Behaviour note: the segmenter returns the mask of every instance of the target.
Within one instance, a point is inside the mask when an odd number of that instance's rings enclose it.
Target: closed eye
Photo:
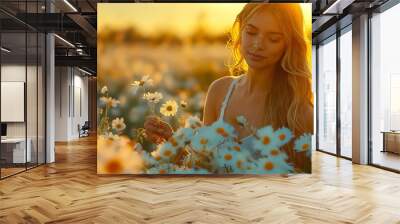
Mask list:
[[[271,38],[269,39],[273,42],[277,42],[281,40],[281,38]]]
[[[282,38],[282,36],[277,34],[275,35],[276,34],[272,35],[268,38],[273,42],[277,42],[281,40]]]

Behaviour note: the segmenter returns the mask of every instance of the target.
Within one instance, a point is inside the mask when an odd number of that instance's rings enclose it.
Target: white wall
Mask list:
[[[1,68],[1,81],[8,82],[15,81],[22,82],[26,82],[25,77],[26,73],[25,69],[26,69],[25,65],[11,64],[7,65],[2,65]],[[7,122],[7,137],[25,137],[25,122]],[[27,67],[28,74],[30,74],[34,72],[36,73],[36,67],[30,66]],[[27,95],[28,97],[33,96],[31,97],[36,97],[36,90],[35,88],[34,92],[28,92]],[[30,117],[30,114],[26,114],[28,115],[28,121],[30,121],[34,119]],[[1,110],[7,110],[7,108],[1,108]],[[33,101],[27,99],[28,103],[29,102]]]
[[[42,68],[28,65],[27,67],[23,64],[3,64],[1,67],[1,82],[22,82],[26,83],[26,105],[22,109],[24,114],[26,109],[27,120],[23,122],[7,122],[7,138],[25,138],[25,134],[29,140],[31,151],[32,149],[32,161],[36,163],[36,158],[39,158],[39,163],[44,163],[44,153],[45,148],[44,135],[45,134],[44,127],[45,123],[44,118],[44,88]],[[12,112],[10,108],[1,108],[2,111]],[[2,96],[3,98],[8,96]],[[27,81],[25,80],[27,76]]]
[[[55,123],[56,127],[55,138],[56,141],[68,141],[80,138],[79,137],[78,128],[78,124],[83,125],[85,121],[88,121],[88,78],[82,75],[85,75],[75,68],[67,67],[56,67],[56,76],[55,107]]]

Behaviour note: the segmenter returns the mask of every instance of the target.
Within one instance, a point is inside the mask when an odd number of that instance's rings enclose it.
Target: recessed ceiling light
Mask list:
[[[1,51],[3,51],[7,53],[10,53],[12,51],[6,48],[2,47],[1,46]]]
[[[73,11],[78,12],[78,10],[69,2],[67,1],[69,0],[64,0],[64,3],[68,5]]]
[[[75,45],[74,45],[65,39],[60,36],[56,34],[53,35],[65,43],[73,48],[75,48]]]
[[[88,75],[92,76],[93,74],[89,72],[78,67],[78,71],[79,70],[84,73]]]

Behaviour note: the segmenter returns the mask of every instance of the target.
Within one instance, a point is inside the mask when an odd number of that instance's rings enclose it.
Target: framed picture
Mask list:
[[[98,85],[97,170],[99,174],[280,174],[311,173],[311,134],[313,130],[313,99],[311,87],[311,3],[145,3],[125,4],[99,3],[98,8]]]

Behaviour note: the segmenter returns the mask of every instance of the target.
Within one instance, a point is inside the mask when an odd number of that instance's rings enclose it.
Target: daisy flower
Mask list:
[[[218,145],[223,142],[224,138],[221,136],[214,133],[212,128],[209,126],[206,126],[199,128],[197,132],[193,137],[191,143],[192,148],[197,152],[203,152],[207,153],[213,151],[217,146]]]
[[[238,116],[236,118],[236,123],[240,125],[241,127],[245,127],[247,124],[247,119],[242,115]]]
[[[269,152],[268,157],[271,161],[279,167],[279,169],[285,171],[285,173],[293,171],[293,167],[287,162],[288,157],[286,153],[280,150],[278,149],[280,148],[274,148]]]
[[[108,87],[107,86],[103,86],[101,90],[101,94],[106,94],[108,91]]]
[[[145,167],[149,167],[154,166],[158,164],[158,161],[153,157],[146,151],[141,151],[140,153],[143,163]]]
[[[304,134],[297,139],[295,141],[294,149],[298,152],[303,152],[305,151],[307,156],[310,157],[311,155],[311,134],[307,134],[309,133],[305,134]]]
[[[119,103],[120,105],[120,101],[110,97],[109,100],[108,105],[111,107],[116,107]]]
[[[120,102],[120,101],[115,99],[111,97],[106,97],[102,96],[104,97],[100,97],[100,101],[110,107],[116,107]]]
[[[124,122],[124,118],[115,118],[112,122],[112,128],[119,132],[124,130],[126,127],[126,126]]]
[[[276,147],[278,141],[274,132],[273,128],[271,126],[267,126],[257,130],[256,134],[258,138],[253,141],[254,145],[254,148],[261,151],[269,150]]]
[[[167,102],[162,105],[160,109],[160,113],[164,115],[165,116],[175,116],[177,112],[178,108],[176,101],[172,100],[168,100]]]
[[[178,143],[178,145],[183,146],[190,143],[191,139],[192,138],[194,134],[194,130],[190,128],[181,128],[174,132],[173,137]]]
[[[210,172],[208,170],[204,169],[187,169],[179,168],[181,169],[177,169],[171,172],[171,173],[176,174],[209,174]]]
[[[99,98],[101,103],[106,104],[107,104],[108,100],[108,97],[103,96]]]
[[[111,132],[106,132],[104,136],[111,140],[116,141],[120,140],[120,136],[116,134],[114,134]]]
[[[150,153],[150,154],[156,161],[160,161],[161,159],[161,158],[159,150],[155,150]]]
[[[172,145],[172,143],[168,142],[164,142],[166,143],[161,144],[157,150],[158,152],[159,157],[160,155],[161,160],[168,161],[169,161],[177,155],[177,148]]]
[[[185,122],[185,128],[189,128],[196,129],[201,127],[202,126],[202,122],[200,120],[197,116],[191,116],[187,118]]]
[[[174,136],[171,136],[168,140],[169,144],[170,142],[172,146],[175,147],[182,147],[184,146],[184,142]]]
[[[275,132],[275,135],[278,141],[277,146],[278,147],[280,147],[288,143],[293,137],[293,135],[290,129],[284,127],[279,129]]]
[[[235,151],[234,152],[234,156],[235,160],[231,167],[233,171],[233,173],[242,173],[246,170],[250,168],[249,166],[249,162],[251,162],[250,157],[251,157],[250,153],[246,150],[244,150],[239,152]]]
[[[144,75],[140,81],[135,81],[131,84],[130,85],[134,87],[141,87],[145,85],[146,84],[151,86],[152,84],[153,86],[153,80],[149,78],[151,76],[147,75],[145,77]]]
[[[187,106],[187,102],[183,100],[180,101],[180,105],[182,108],[186,108]]]
[[[167,174],[173,172],[173,167],[169,164],[162,164],[151,168],[147,170],[146,171],[147,174]]]
[[[254,171],[259,174],[276,174],[287,173],[282,170],[280,170],[277,164],[276,164],[268,158],[262,158],[258,160],[257,159],[256,165],[257,163],[257,167]]]
[[[163,97],[164,96],[160,93],[158,92],[150,93],[152,92],[148,92],[144,94],[142,98],[150,103],[154,103],[154,104],[159,102]]]
[[[218,150],[216,158],[216,160],[218,167],[222,169],[226,168],[231,169],[232,166],[235,166],[236,159],[236,155],[235,151],[231,150],[227,147],[226,148],[222,148]]]
[[[213,128],[214,133],[224,138],[233,137],[235,137],[235,131],[234,127],[227,123],[221,120],[218,120],[220,121],[214,122],[211,126],[212,130]]]
[[[151,80],[149,75],[147,75],[143,77],[142,78],[140,81],[141,86],[144,86],[145,84],[151,86],[153,85],[153,80],[152,78]]]

